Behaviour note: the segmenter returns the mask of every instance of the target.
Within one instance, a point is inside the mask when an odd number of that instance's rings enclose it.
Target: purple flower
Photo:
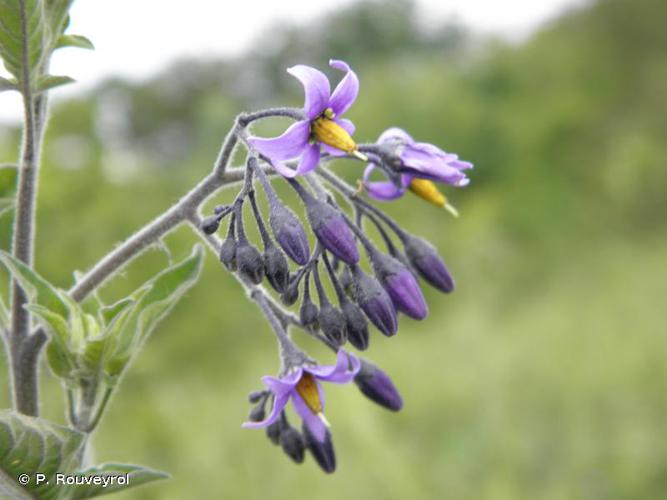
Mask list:
[[[274,398],[273,407],[269,416],[261,422],[244,422],[243,427],[250,428],[267,427],[277,420],[290,399],[296,412],[303,420],[304,424],[318,441],[325,442],[328,424],[323,414],[324,406],[324,393],[321,386],[320,381],[343,384],[352,381],[360,369],[360,362],[357,357],[342,350],[338,351],[336,365],[310,365],[306,364],[292,368],[280,377],[265,376],[261,379],[273,394]]]
[[[432,144],[415,142],[413,138],[403,130],[399,128],[390,128],[379,137],[378,144],[395,148],[394,152],[400,159],[401,164],[398,170],[400,174],[400,182],[396,183],[389,181],[370,181],[370,177],[373,171],[378,168],[376,164],[370,162],[364,173],[364,184],[370,196],[379,200],[391,200],[401,197],[410,186],[414,179],[424,179],[461,187],[470,183],[464,171],[471,168],[472,164],[458,159],[458,155],[445,152]]]
[[[279,173],[289,178],[312,171],[319,162],[322,147],[327,152],[334,155],[349,153],[362,157],[351,137],[356,128],[351,121],[340,117],[350,108],[356,98],[359,88],[359,81],[356,75],[344,61],[330,60],[330,66],[347,73],[331,94],[328,78],[317,69],[303,65],[292,66],[287,71],[301,82],[305,91],[304,113],[307,118],[292,124],[282,136],[269,139],[249,136],[248,143],[261,154],[269,159]],[[299,158],[296,170],[287,166],[284,161]]]

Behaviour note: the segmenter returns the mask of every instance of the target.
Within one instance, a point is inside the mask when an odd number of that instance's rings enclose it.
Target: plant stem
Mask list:
[[[46,108],[45,98],[35,99],[32,92],[30,75],[28,50],[29,46],[27,27],[28,20],[24,1],[20,6],[20,17],[22,36],[22,66],[21,91],[23,101],[24,121],[21,156],[19,164],[16,209],[13,232],[12,255],[31,267],[33,262],[34,226],[38,173],[40,164],[40,155]],[[28,298],[15,280],[12,289],[12,322],[9,341],[13,402],[15,410],[28,415],[37,416],[39,412],[38,401],[38,375],[37,364],[38,356],[33,356],[26,346],[30,336],[31,317],[28,311],[24,308]]]

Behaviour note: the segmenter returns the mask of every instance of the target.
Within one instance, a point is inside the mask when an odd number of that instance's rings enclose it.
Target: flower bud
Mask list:
[[[319,310],[317,306],[309,299],[308,300],[304,299],[300,308],[300,321],[302,326],[306,329],[311,332],[316,332],[319,328]]]
[[[395,308],[391,299],[385,290],[376,279],[368,275],[357,266],[352,268],[352,274],[356,283],[355,288],[356,301],[369,319],[384,335],[389,336],[396,334],[398,326]]]
[[[337,348],[346,342],[347,336],[346,322],[342,312],[331,304],[330,302],[324,302],[321,306],[319,317],[320,326],[327,339],[333,343]]]
[[[308,240],[303,227],[293,211],[275,199],[270,203],[270,215],[269,222],[273,233],[280,246],[293,261],[300,265],[305,265],[308,260],[310,252]]]
[[[280,435],[282,431],[283,425],[280,418],[275,421],[266,427],[266,434],[267,436],[273,444],[278,445],[280,441]]]
[[[257,403],[266,397],[266,391],[254,391],[248,394],[248,401],[251,403]]]
[[[371,263],[379,280],[387,291],[392,300],[396,309],[415,319],[422,320],[428,315],[428,309],[424,298],[420,288],[413,274],[402,264],[396,259],[388,255],[375,251],[371,256]]]
[[[237,268],[236,254],[237,250],[237,243],[233,235],[228,235],[226,239],[223,242],[220,249],[219,259],[225,266],[228,270],[234,272]]]
[[[289,266],[286,257],[276,246],[272,245],[264,249],[264,272],[271,286],[279,293],[284,292],[289,283]]]
[[[281,301],[287,306],[292,306],[297,300],[299,296],[298,283],[291,283],[280,296]]]
[[[236,249],[236,261],[239,272],[254,284],[258,284],[261,283],[263,277],[264,267],[262,256],[257,248],[246,241],[245,243],[239,244]]]
[[[305,424],[302,426],[304,440],[307,447],[318,464],[324,472],[331,473],[335,471],[336,467],[336,457],[330,432],[327,429],[324,440],[321,442],[316,439]]]
[[[387,374],[371,363],[362,359],[360,370],[353,380],[364,395],[379,405],[384,407],[393,411],[399,411],[403,405],[402,397]]]
[[[218,215],[214,215],[205,218],[202,222],[200,227],[205,234],[210,235],[216,232],[219,228],[221,220]]]
[[[322,245],[334,255],[343,261],[349,264],[356,264],[359,260],[359,256],[354,235],[350,229],[341,213],[336,209],[327,203],[309,196],[303,198],[306,205],[309,220],[314,233]]]
[[[444,262],[438,254],[436,249],[428,242],[424,239],[412,236],[408,236],[405,240],[405,251],[410,262],[419,274],[423,278],[434,287],[446,293],[452,292],[455,286],[454,281]]]
[[[305,442],[300,432],[291,426],[290,426],[280,432],[279,441],[284,452],[296,463],[302,463],[305,456]]]
[[[359,306],[349,300],[345,300],[342,304],[342,312],[346,322],[347,338],[354,347],[359,350],[364,350],[368,347],[369,341],[368,323],[362,311]]]
[[[265,419],[265,406],[264,401],[252,408],[249,414],[249,421],[254,422],[259,422]]]

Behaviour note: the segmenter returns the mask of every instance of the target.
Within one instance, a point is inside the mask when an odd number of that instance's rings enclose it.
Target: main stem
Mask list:
[[[21,78],[24,116],[23,141],[19,166],[15,221],[13,230],[12,255],[32,268],[34,240],[34,224],[38,173],[46,102],[44,98],[35,99],[32,92],[29,67],[27,24],[28,20],[23,1],[20,8],[23,50],[22,59],[23,73]],[[12,322],[9,343],[13,400],[15,410],[28,415],[38,416],[38,380],[37,357],[32,355],[26,347],[30,336],[30,314],[24,307],[28,298],[15,280],[12,289]]]

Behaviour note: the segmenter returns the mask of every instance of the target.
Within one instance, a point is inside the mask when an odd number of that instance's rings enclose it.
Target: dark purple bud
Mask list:
[[[415,319],[420,320],[424,319],[428,314],[428,307],[416,279],[409,269],[396,259],[388,255],[376,251],[371,254],[371,263],[377,277],[387,291],[394,304],[396,309]]]
[[[434,287],[446,293],[452,292],[455,286],[454,281],[444,262],[433,245],[421,238],[409,236],[404,240],[406,253],[410,262],[419,274],[423,278]]]
[[[395,335],[398,329],[398,324],[394,305],[390,297],[386,291],[376,279],[363,272],[357,265],[351,269],[355,283],[355,296],[357,302],[368,318],[384,335],[389,336]]]
[[[327,429],[323,443],[318,441],[312,434],[305,424],[303,426],[303,434],[306,446],[309,450],[313,457],[324,472],[331,473],[335,471],[336,467],[336,458],[330,432]]]
[[[342,303],[342,310],[346,323],[347,337],[351,344],[358,350],[364,350],[368,347],[369,341],[368,323],[360,307],[354,303],[348,300],[347,300]]]
[[[330,303],[326,302],[321,305],[319,319],[320,328],[329,341],[333,343],[337,348],[346,342],[347,336],[346,322],[342,312]]]
[[[299,296],[298,283],[291,283],[280,296],[281,301],[287,306],[291,306],[296,303]]]
[[[252,408],[249,414],[249,420],[252,422],[259,422],[265,419],[265,406],[264,401]]]
[[[309,299],[307,301],[305,298],[301,305],[300,310],[300,321],[302,326],[306,329],[311,332],[316,332],[319,328],[319,310],[317,306]]]
[[[221,246],[219,257],[220,261],[222,262],[229,271],[236,271],[237,267],[236,257],[237,243],[233,236],[228,236],[223,242]]]
[[[266,391],[255,391],[248,394],[248,401],[251,403],[257,403],[261,400],[266,397]]]
[[[205,234],[210,235],[214,233],[219,229],[221,220],[217,215],[213,215],[205,218],[202,222],[200,227]]]
[[[280,418],[275,421],[266,427],[266,434],[273,444],[278,445],[280,441],[280,435],[282,431],[283,425]]]
[[[290,258],[299,265],[305,265],[309,259],[310,251],[307,236],[301,223],[293,211],[275,199],[270,203],[270,216],[269,220],[272,231],[276,239],[281,247]]]
[[[312,197],[306,197],[304,200],[306,207],[309,220],[314,233],[322,245],[334,255],[343,261],[349,264],[356,264],[359,260],[359,255],[354,235],[350,229],[341,213],[336,209],[327,203]]]
[[[239,244],[236,249],[236,262],[238,269],[238,271],[254,284],[259,284],[262,280],[264,272],[264,264],[261,253],[259,251],[255,246],[247,243]]]
[[[279,293],[283,293],[289,284],[289,266],[286,258],[282,252],[272,244],[264,250],[264,271],[267,278],[272,287]]]
[[[303,438],[299,431],[294,428],[289,426],[280,433],[279,440],[283,451],[296,463],[302,463],[305,456],[305,443]]]
[[[361,368],[354,380],[356,384],[362,393],[377,404],[393,411],[399,411],[403,405],[403,401],[401,396],[388,375],[373,364],[363,359],[361,361]]]

